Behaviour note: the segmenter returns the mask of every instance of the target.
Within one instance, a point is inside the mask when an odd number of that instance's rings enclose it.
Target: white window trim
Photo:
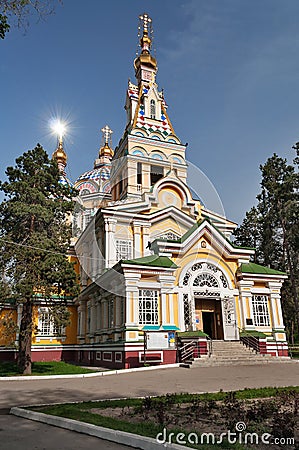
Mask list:
[[[263,294],[256,294],[252,296],[253,323],[257,327],[269,327],[270,325],[270,315],[268,305],[268,296]],[[262,306],[262,311],[258,311],[258,306]],[[262,319],[264,323],[261,323],[261,317]]]
[[[159,325],[159,316],[158,312],[159,308],[159,291],[150,289],[140,289],[139,291],[138,312],[139,324],[144,325]],[[147,321],[147,315],[151,315],[151,319]]]
[[[37,337],[42,338],[50,337],[53,338],[60,339],[64,337],[65,337],[65,328],[63,327],[60,328],[60,333],[55,333],[55,325],[53,320],[49,320],[50,313],[48,307],[40,307],[38,310],[38,330]],[[45,315],[49,316],[48,317],[47,322],[47,327],[45,326],[46,324],[46,320]]]
[[[117,239],[115,240],[116,254],[116,259],[119,260],[125,260],[132,259],[133,253],[133,243],[131,239]]]

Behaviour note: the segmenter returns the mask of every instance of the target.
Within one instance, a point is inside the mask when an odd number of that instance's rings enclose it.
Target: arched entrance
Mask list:
[[[213,339],[238,340],[239,336],[236,319],[235,300],[232,287],[229,283],[229,279],[219,267],[207,261],[193,264],[182,274],[180,285],[183,292],[184,322],[185,330],[201,330]]]

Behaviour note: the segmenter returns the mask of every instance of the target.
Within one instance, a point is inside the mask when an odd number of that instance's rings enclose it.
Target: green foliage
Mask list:
[[[16,160],[16,167],[8,167],[6,173],[9,180],[0,184],[0,188],[5,194],[5,199],[0,205],[0,243],[1,247],[0,266],[5,274],[4,281],[5,289],[10,288],[10,295],[19,301],[33,296],[36,291],[43,294],[44,298],[51,298],[51,294],[63,295],[67,291],[68,295],[76,294],[78,290],[77,280],[73,267],[66,258],[71,236],[71,228],[66,218],[73,208],[72,192],[71,188],[60,183],[60,174],[56,162],[49,159],[47,154],[42,147],[38,144],[36,148],[27,152]]]
[[[0,14],[0,39],[4,39],[4,38],[6,34],[9,30],[10,29],[10,25],[7,22],[7,16],[2,14]]]
[[[8,180],[0,183],[0,189],[5,193],[5,199],[0,205],[0,268],[2,276],[0,282],[0,301],[8,296],[23,304],[23,310],[19,338],[19,350],[26,351],[28,365],[30,365],[29,349],[31,345],[31,334],[33,330],[32,315],[32,308],[34,296],[39,293],[45,301],[50,302],[52,315],[58,326],[65,326],[70,322],[64,301],[71,295],[76,295],[79,290],[78,282],[73,265],[68,261],[67,256],[71,235],[71,227],[69,218],[74,206],[72,198],[75,193],[71,188],[60,183],[60,174],[56,161],[50,160],[44,149],[38,144],[35,148],[25,153],[16,160],[16,166],[7,168],[6,173]],[[51,301],[53,294],[59,296],[60,300]]]
[[[29,24],[29,17],[34,14],[38,20],[43,19],[47,16],[53,14],[56,2],[61,3],[63,2],[60,0],[0,0],[0,39],[4,39],[7,33],[10,29],[12,24],[13,25],[26,30]]]
[[[256,252],[253,261],[256,263],[261,263],[261,258],[259,253],[261,235],[260,237],[261,218],[256,207],[252,207],[250,211],[246,212],[245,218],[240,226],[234,231],[235,241],[236,244],[241,246],[255,248]]]
[[[288,273],[289,279],[283,283],[282,294],[285,322],[290,340],[294,341],[299,329],[299,302],[298,298],[299,260],[299,202],[298,196],[299,178],[297,169],[299,158],[299,142],[293,148],[298,152],[293,164],[288,164],[287,160],[275,154],[267,160],[265,164],[260,166],[261,174],[261,191],[257,196],[258,204],[247,213],[243,222],[234,233],[237,245],[253,245],[256,249],[255,262]]]
[[[101,426],[155,438],[162,428],[166,428],[168,436],[182,432],[186,435],[192,431],[198,434],[212,430],[218,437],[221,431],[235,430],[235,424],[243,420],[246,425],[246,431],[260,433],[269,432],[274,436],[290,437],[294,436],[294,425],[296,416],[298,412],[299,388],[275,388],[247,389],[240,391],[226,393],[222,392],[210,394],[170,394],[158,397],[146,397],[142,399],[133,399],[109,400],[37,407],[29,409],[52,415],[69,418]],[[207,449],[214,448],[230,448],[228,442],[223,441],[222,444],[186,444],[193,448]],[[109,408],[110,412],[112,408],[122,409],[121,416],[116,412],[115,417],[109,417],[105,414],[101,415],[100,410]],[[238,450],[248,448],[241,445],[234,445]]]
[[[32,363],[32,375],[37,376],[56,375],[79,374],[91,373],[94,371],[92,369],[88,369],[61,361],[57,362],[55,360],[50,362],[36,362]],[[18,366],[15,362],[0,362],[0,377],[9,376],[17,376],[21,374],[20,368]]]

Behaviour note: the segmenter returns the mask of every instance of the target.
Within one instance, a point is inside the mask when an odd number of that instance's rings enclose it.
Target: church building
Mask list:
[[[147,364],[168,364],[180,361],[179,349],[192,341],[195,356],[207,355],[210,340],[239,341],[250,335],[257,343],[260,353],[287,357],[288,351],[282,313],[280,291],[287,274],[251,262],[255,249],[236,246],[230,237],[237,224],[208,209],[194,195],[187,183],[186,145],[181,140],[172,125],[164,95],[156,80],[158,65],[152,53],[152,20],[146,13],[140,16],[140,52],[134,62],[136,82],[128,82],[125,105],[126,123],[122,137],[113,150],[111,139],[112,132],[108,126],[103,127],[103,142],[93,169],[82,174],[74,184],[79,193],[74,219],[74,236],[70,256],[76,261],[82,287],[80,295],[72,301],[72,324],[65,332],[64,340],[48,335],[35,336],[34,347],[36,359],[46,359],[46,346],[51,346],[53,355],[86,364],[114,368],[138,367]],[[66,158],[61,160],[65,168]]]

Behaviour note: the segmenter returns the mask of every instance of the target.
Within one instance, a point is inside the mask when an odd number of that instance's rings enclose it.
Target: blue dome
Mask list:
[[[77,184],[79,181],[88,180],[93,180],[97,182],[103,181],[105,180],[109,180],[110,176],[110,172],[109,169],[105,168],[96,168],[89,171],[83,173],[76,181]]]

